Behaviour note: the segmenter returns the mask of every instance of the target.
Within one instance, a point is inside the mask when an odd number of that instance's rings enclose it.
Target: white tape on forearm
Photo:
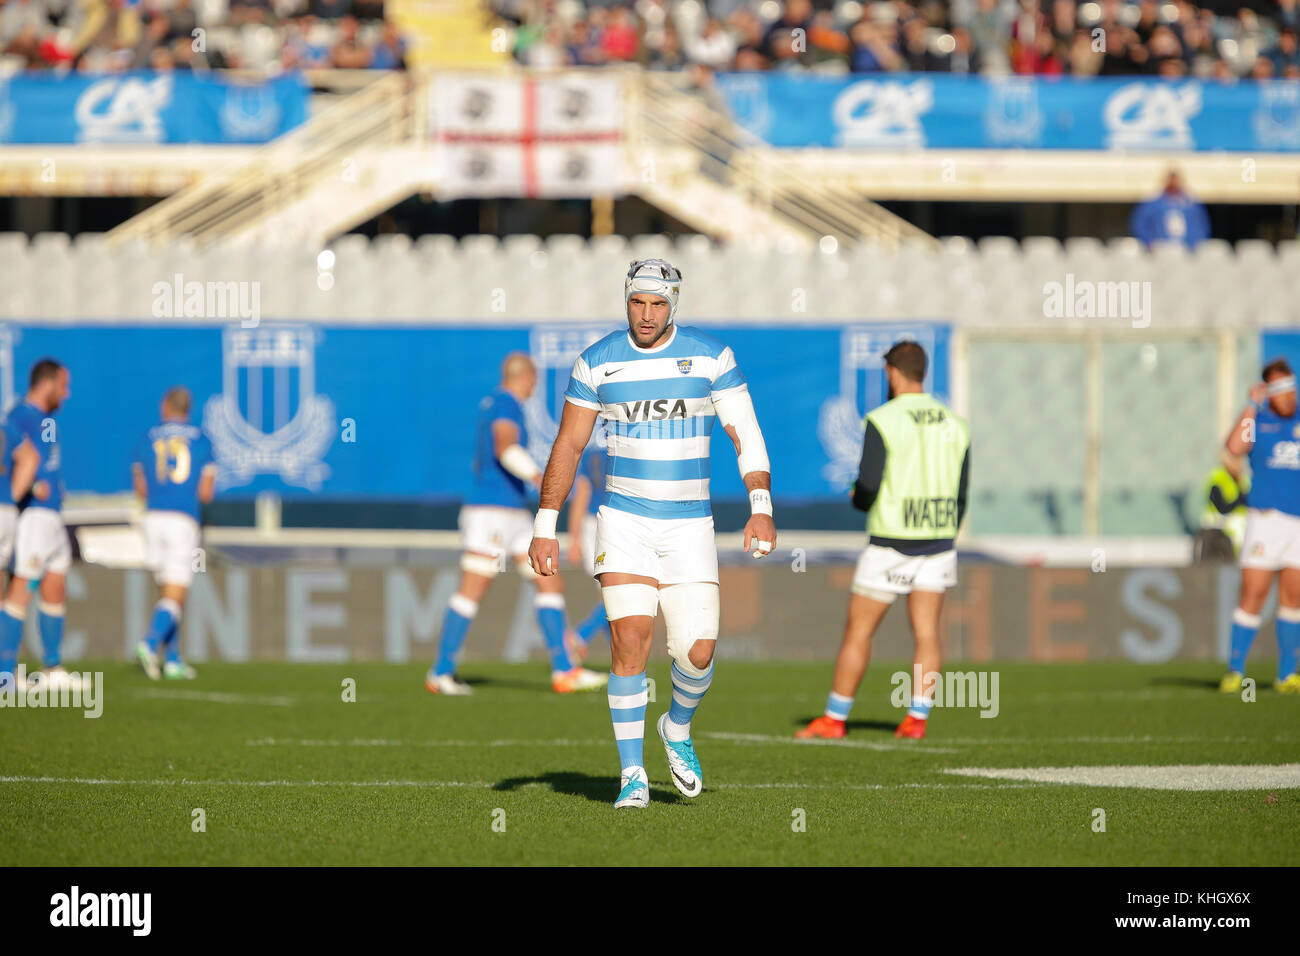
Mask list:
[[[751,513],[756,515],[761,514],[769,516],[773,515],[771,495],[769,491],[765,489],[754,489],[749,492],[749,498],[751,505]]]
[[[544,539],[553,539],[557,537],[556,531],[558,516],[558,509],[539,509],[535,517],[534,528],[534,537]]]
[[[770,464],[763,437],[756,418],[751,398],[746,388],[715,399],[715,412],[724,429],[734,427],[740,446],[738,465],[742,477],[752,472],[770,472]]]
[[[523,447],[516,443],[505,448],[499,457],[502,467],[517,478],[527,482],[533,481],[540,473],[540,469],[530,454]]]

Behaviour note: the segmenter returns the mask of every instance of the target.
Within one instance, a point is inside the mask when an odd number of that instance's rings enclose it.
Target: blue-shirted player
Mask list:
[[[1252,473],[1247,522],[1241,553],[1242,580],[1239,604],[1233,615],[1229,672],[1221,681],[1220,689],[1231,694],[1241,691],[1249,649],[1260,623],[1260,614],[1276,574],[1280,588],[1276,625],[1279,653],[1276,689],[1283,693],[1300,693],[1300,675],[1296,674],[1300,655],[1300,418],[1297,414],[1297,379],[1286,359],[1278,359],[1263,367],[1262,382],[1251,387],[1250,400],[1226,441],[1227,452],[1233,456],[1248,455]]]
[[[526,449],[527,440],[523,404],[536,387],[537,373],[531,360],[525,353],[511,353],[503,362],[501,385],[479,403],[473,489],[458,515],[463,544],[461,585],[450,601],[444,619],[437,657],[425,680],[428,691],[446,695],[469,695],[473,689],[456,675],[456,660],[482,599],[497,574],[505,569],[507,559],[514,562],[521,575],[536,582],[535,608],[550,658],[553,690],[560,693],[597,689],[606,683],[606,677],[573,663],[566,645],[567,627],[562,583],[559,577],[537,577],[525,561],[533,526],[527,488],[539,484],[541,470]]]
[[[62,451],[53,414],[70,395],[70,374],[66,368],[51,357],[38,361],[31,370],[27,396],[9,412],[8,421],[38,453],[39,461],[31,487],[19,501],[14,544],[14,568],[0,621],[0,642],[5,658],[18,653],[33,581],[39,581],[39,629],[43,650],[42,674],[52,688],[75,685],[77,678],[62,667],[61,654],[66,602],[66,578],[71,562],[71,545],[61,515],[63,492]]]
[[[32,444],[7,415],[0,425],[0,539],[0,567],[8,568],[13,552],[18,512],[16,503],[26,496],[36,478],[36,472],[40,464],[40,456]],[[0,634],[0,686],[18,677],[17,664],[19,646],[16,642],[11,646],[4,634]],[[25,690],[26,680],[18,680],[18,690]]]
[[[579,463],[572,496],[569,503],[569,532],[570,538],[569,561],[576,566],[582,566],[591,577],[595,575],[596,519],[603,498],[606,476],[606,430],[599,419],[597,425]],[[586,658],[591,641],[597,638],[608,638],[609,625],[602,599],[595,604],[588,616],[573,630],[576,637],[572,650],[581,660]]]
[[[147,505],[143,523],[148,563],[154,573],[161,592],[148,631],[136,648],[139,661],[148,678],[193,679],[197,674],[181,659],[178,629],[188,588],[192,582],[201,535],[199,506],[212,500],[217,473],[210,443],[200,429],[188,421],[193,398],[186,387],[169,388],[160,405],[161,421],[146,432],[137,445],[132,461],[134,492]],[[164,664],[159,664],[159,650],[164,652]]]

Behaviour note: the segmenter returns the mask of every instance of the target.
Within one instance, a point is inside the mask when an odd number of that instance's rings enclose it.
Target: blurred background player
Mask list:
[[[40,454],[7,415],[0,427],[0,441],[4,441],[0,454],[0,468],[5,479],[0,481],[0,566],[8,570],[12,559],[18,513],[16,502],[24,499],[34,481],[40,464]],[[10,644],[10,635],[0,630],[0,686],[17,678],[17,661],[22,631],[18,632],[19,643]],[[24,691],[26,681],[21,679],[16,688]]]
[[[200,541],[200,506],[213,500],[217,471],[209,441],[198,427],[188,422],[193,399],[188,389],[176,386],[167,391],[160,406],[161,422],[148,430],[135,449],[132,466],[135,494],[146,506],[143,524],[148,562],[161,589],[148,631],[136,648],[139,661],[148,678],[193,679],[196,671],[181,660],[178,628]],[[164,650],[165,662],[159,667],[159,649]]]
[[[61,471],[61,449],[53,416],[70,394],[70,373],[52,357],[39,360],[30,371],[28,395],[9,412],[8,422],[29,442],[39,456],[35,479],[18,504],[20,511],[16,524],[14,550],[14,569],[0,621],[0,643],[6,656],[17,655],[21,642],[32,582],[39,582],[38,622],[43,651],[42,675],[55,687],[75,685],[77,678],[62,667],[61,648],[65,621],[66,577],[71,561],[71,545],[61,514],[64,489]]]
[[[504,359],[500,386],[480,402],[474,463],[474,487],[460,511],[459,521],[463,545],[461,583],[445,614],[437,657],[425,680],[429,692],[450,695],[469,695],[473,689],[456,675],[456,660],[482,599],[509,557],[525,579],[536,579],[535,608],[550,659],[553,690],[561,694],[604,687],[605,676],[581,667],[571,660],[566,645],[567,628],[562,580],[558,577],[536,578],[525,561],[532,528],[526,485],[539,485],[541,470],[526,450],[527,440],[523,405],[538,383],[536,369],[527,354],[515,351]]]
[[[872,636],[898,594],[908,594],[908,612],[915,643],[911,706],[894,736],[922,739],[935,694],[927,675],[938,675],[941,662],[939,620],[945,590],[957,584],[954,540],[964,516],[969,478],[969,426],[922,388],[928,360],[919,343],[897,342],[884,356],[890,399],[867,415],[860,471],[852,493],[853,506],[868,513],[868,543],[857,563],[850,598],[848,618],[825,713],[795,735],[801,738],[839,738],[845,736],[847,718],[868,664]]]
[[[1236,561],[1240,554],[1248,512],[1247,501],[1250,480],[1243,473],[1243,459],[1229,455],[1224,451],[1221,462],[1207,477],[1199,531],[1194,542],[1194,561],[1198,563],[1216,561]]]
[[[547,468],[529,558],[536,573],[558,581],[559,553],[555,530],[559,507],[566,499],[598,415],[608,422],[605,499],[598,511],[594,563],[611,629],[611,669],[608,698],[621,767],[620,790],[614,808],[646,808],[650,798],[642,748],[648,692],[646,670],[657,608],[664,608],[673,692],[671,708],[657,722],[674,785],[687,798],[702,792],[702,773],[690,734],[691,719],[711,684],[720,613],[717,555],[709,493],[710,435],[716,417],[734,443],[752,512],[744,531],[744,547],[757,558],[772,552],[776,532],[771,514],[770,465],[746,382],[729,347],[702,331],[674,324],[682,274],[663,259],[634,260],[624,281],[628,329],[613,332],[586,349],[574,364],[559,430]]]
[[[1279,655],[1275,689],[1283,693],[1300,693],[1300,675],[1296,675],[1300,646],[1300,419],[1297,415],[1297,380],[1286,359],[1277,359],[1264,366],[1261,382],[1251,387],[1248,403],[1228,437],[1226,446],[1229,456],[1248,455],[1251,471],[1251,487],[1247,521],[1241,556],[1241,588],[1238,608],[1234,610],[1228,674],[1222,678],[1219,689],[1230,694],[1240,692],[1249,650],[1260,623],[1260,615],[1276,574],[1280,590],[1276,624]]]
[[[570,563],[581,567],[594,579],[595,565],[596,518],[603,499],[605,480],[607,448],[606,431],[603,421],[598,420],[590,440],[580,460],[569,505]],[[592,640],[596,638],[608,638],[609,628],[603,601],[599,599],[588,615],[574,630],[573,651],[581,659],[585,659]]]

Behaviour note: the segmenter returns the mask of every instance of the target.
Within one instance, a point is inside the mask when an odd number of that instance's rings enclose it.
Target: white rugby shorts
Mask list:
[[[15,555],[15,575],[26,580],[38,580],[48,573],[66,575],[71,565],[71,547],[68,535],[60,513],[50,508],[29,506],[17,517],[14,549]]]
[[[1240,554],[1240,565],[1245,568],[1276,570],[1283,568],[1300,568],[1300,517],[1275,510],[1263,510],[1248,508],[1246,526]]]
[[[718,583],[718,561],[712,516],[684,518],[650,518],[602,505],[597,512],[592,576],[610,572],[626,573],[654,578],[662,586],[686,583]]]
[[[145,513],[143,520],[147,562],[159,584],[189,587],[193,580],[195,559],[200,542],[200,526],[191,515],[176,511],[150,510]]]
[[[907,594],[915,590],[931,592],[943,592],[957,584],[956,551],[952,549],[932,555],[906,555],[892,548],[869,544],[859,556],[852,584],[852,591],[865,594],[871,591],[883,591],[898,594]]]

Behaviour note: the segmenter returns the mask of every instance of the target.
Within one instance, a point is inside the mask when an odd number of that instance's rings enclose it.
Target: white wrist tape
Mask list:
[[[534,480],[540,474],[540,469],[532,457],[523,447],[516,443],[509,446],[503,451],[499,457],[502,467],[517,478],[527,482]]]
[[[729,393],[715,401],[715,412],[724,429],[734,426],[740,446],[738,465],[742,477],[752,472],[770,472],[770,464],[762,434],[758,424],[752,401],[747,388]]]
[[[772,516],[772,501],[769,491],[762,489],[754,489],[749,492],[749,497],[752,514],[763,514],[768,516]]]
[[[553,539],[557,537],[556,530],[558,515],[558,509],[539,509],[536,515],[534,525],[534,537],[544,539]]]

